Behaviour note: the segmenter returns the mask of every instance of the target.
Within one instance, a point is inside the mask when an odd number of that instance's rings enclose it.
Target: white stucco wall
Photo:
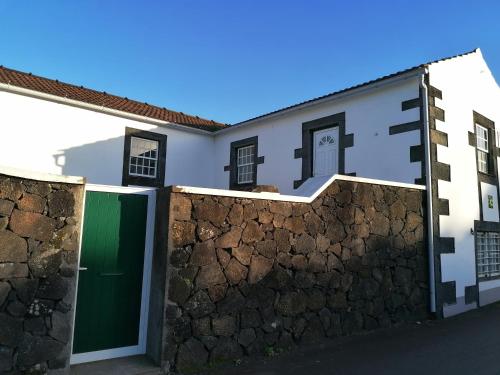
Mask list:
[[[301,179],[302,159],[294,159],[294,150],[302,147],[302,123],[339,113],[345,111],[346,121],[346,134],[354,133],[354,146],[345,150],[345,173],[355,172],[357,176],[409,183],[414,183],[415,178],[421,178],[421,162],[410,163],[410,146],[420,144],[420,134],[418,130],[389,136],[389,126],[420,120],[419,108],[401,111],[401,101],[417,98],[419,94],[419,80],[414,77],[366,93],[335,100],[306,109],[299,110],[271,119],[264,119],[260,122],[249,125],[243,125],[217,135],[215,141],[215,179],[217,188],[227,188],[229,184],[229,172],[224,172],[224,166],[229,164],[231,142],[258,135],[258,156],[265,156],[265,163],[258,165],[257,184],[275,184],[281,193],[293,195],[293,181]]]
[[[464,303],[465,287],[476,284],[475,252],[474,237],[470,230],[474,228],[474,220],[480,219],[480,205],[476,164],[475,148],[469,145],[468,132],[474,132],[473,110],[498,123],[500,119],[500,91],[479,50],[478,52],[431,65],[429,69],[431,85],[441,90],[443,99],[436,99],[436,106],[445,110],[445,122],[437,121],[436,128],[448,134],[448,147],[438,146],[437,157],[439,161],[450,165],[451,182],[439,181],[438,188],[440,198],[449,199],[449,216],[440,216],[440,236],[455,238],[455,253],[442,255],[442,281],[456,281],[456,294],[458,303]],[[498,214],[487,210],[485,220],[498,221]],[[499,210],[494,186],[495,208]],[[460,312],[456,308],[450,307],[450,311]],[[471,307],[462,306],[462,311]],[[492,187],[484,186],[489,192]]]
[[[16,94],[0,90],[0,124],[1,130],[0,165],[56,174],[85,176],[90,184],[122,185],[122,172],[125,126],[164,134],[168,135],[165,180],[166,185],[180,184],[209,187],[213,187],[214,183],[212,170],[213,164],[214,143],[212,136],[171,129],[76,107]]]

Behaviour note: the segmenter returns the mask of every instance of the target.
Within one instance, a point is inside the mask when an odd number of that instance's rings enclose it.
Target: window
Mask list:
[[[322,137],[319,143],[319,146],[321,146],[329,144],[335,144],[335,139],[329,135],[327,136]]]
[[[497,232],[476,232],[477,250],[477,263],[478,277],[481,278],[495,277],[500,275],[500,234]]]
[[[126,128],[125,132],[123,162],[122,179],[122,186],[128,186],[132,185],[139,186],[160,187],[164,186],[166,158],[167,136],[163,134],[130,128]]]
[[[488,158],[489,150],[488,129],[476,124],[476,141],[478,164],[478,171],[485,173],[489,173],[489,163]]]
[[[129,171],[130,175],[156,179],[158,158],[158,150],[159,142],[152,140],[135,137],[131,137]]]
[[[230,147],[230,161],[229,165],[224,166],[224,170],[229,172],[229,185],[230,189],[241,190],[252,190],[257,184],[257,169],[259,165],[264,163],[264,156],[258,156],[258,137],[255,136],[231,142]]]
[[[237,178],[238,184],[244,184],[253,183],[253,172],[255,156],[255,148],[254,144],[249,146],[241,147],[237,149]]]

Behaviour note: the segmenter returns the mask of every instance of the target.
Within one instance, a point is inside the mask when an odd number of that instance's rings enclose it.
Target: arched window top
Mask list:
[[[332,136],[328,135],[322,137],[319,143],[319,146],[321,146],[329,144],[335,144],[335,140]]]

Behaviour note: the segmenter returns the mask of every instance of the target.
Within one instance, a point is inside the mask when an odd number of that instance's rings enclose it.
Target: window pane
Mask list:
[[[253,182],[253,172],[255,156],[255,148],[254,144],[249,146],[241,147],[237,149],[237,182],[240,184]]]
[[[157,141],[135,137],[131,137],[130,156],[129,165],[130,163],[129,174],[137,176],[155,178],[156,176],[156,167],[159,143]]]
[[[476,238],[477,244],[477,261],[478,277],[482,278],[496,276],[500,275],[500,237],[498,232],[477,232]]]
[[[477,151],[478,163],[478,167],[479,171],[484,173],[488,173],[488,154],[483,151],[479,150]]]
[[[476,144],[478,149],[485,152],[489,152],[488,145],[488,133],[487,129],[481,126],[476,124]]]

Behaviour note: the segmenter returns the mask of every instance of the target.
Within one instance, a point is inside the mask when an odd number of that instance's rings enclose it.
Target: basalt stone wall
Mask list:
[[[83,185],[43,182],[0,175],[0,374],[26,374],[65,373],[69,371],[70,344],[79,243],[83,189]]]
[[[336,180],[311,204],[255,199],[186,194],[173,189],[170,195],[169,237],[164,362],[182,372],[189,372],[208,364],[259,353],[272,353],[324,337],[334,337],[424,318],[428,315],[427,257],[424,244],[423,195],[421,190]]]

